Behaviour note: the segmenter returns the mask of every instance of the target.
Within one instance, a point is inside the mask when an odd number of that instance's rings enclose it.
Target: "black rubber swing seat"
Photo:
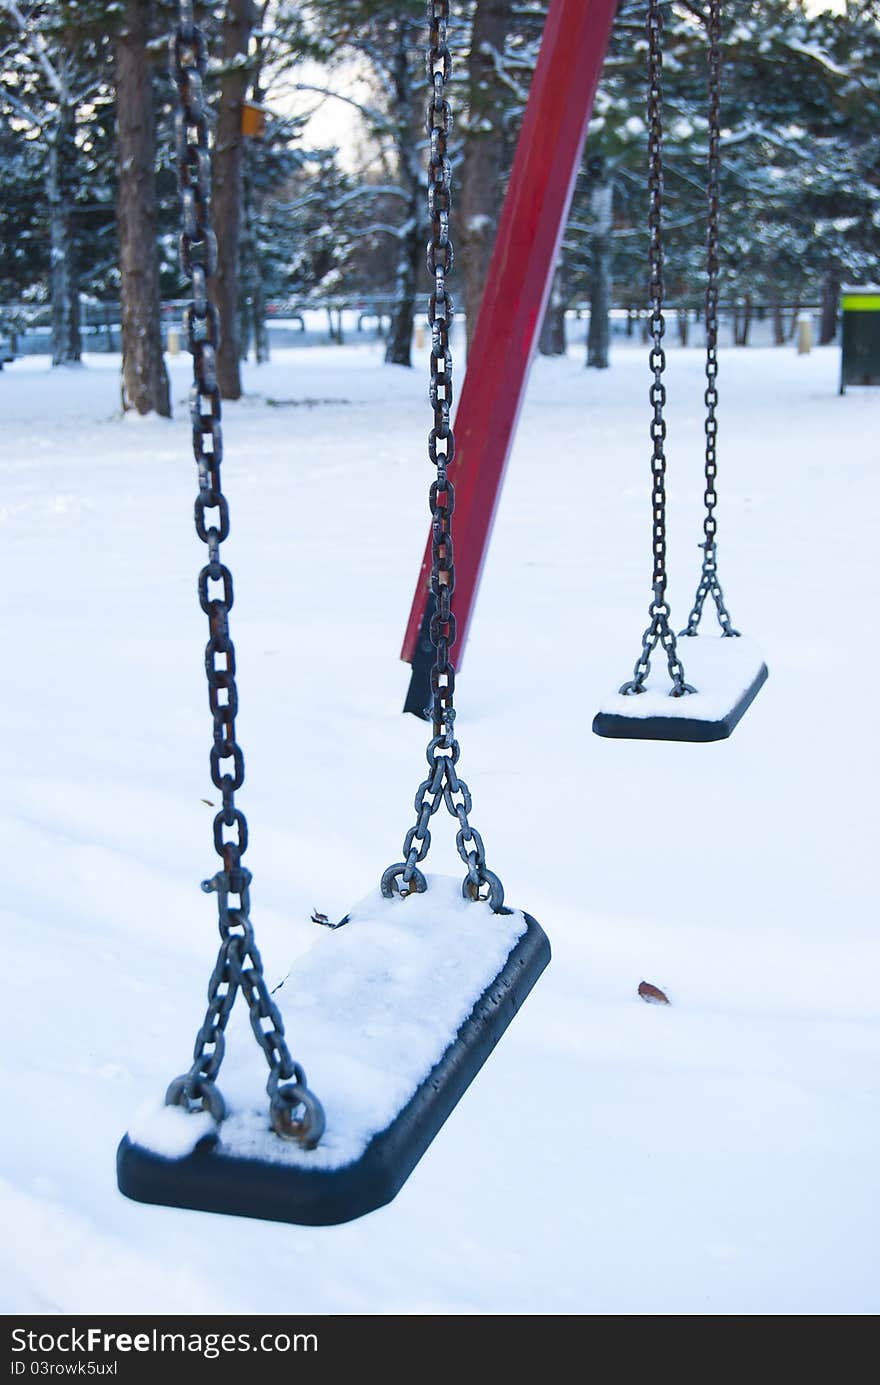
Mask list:
[[[469,922],[488,929],[502,922],[507,928],[501,964],[472,1005],[473,989],[451,1022],[452,1039],[420,1041],[414,1017],[433,990],[450,1020],[449,996],[460,979],[467,995],[467,980],[461,976],[461,958],[451,954],[445,977],[429,957],[408,1014],[398,1025],[394,1012],[399,999],[395,987],[382,977],[382,962],[362,976],[364,987],[374,989],[369,1004],[335,1053],[322,1044],[299,1048],[312,1088],[323,1102],[327,1119],[326,1134],[316,1149],[308,1152],[269,1131],[265,1109],[241,1112],[224,1066],[220,1083],[232,1112],[218,1132],[198,1141],[198,1129],[214,1129],[206,1113],[192,1116],[174,1107],[155,1112],[180,1128],[196,1120],[196,1146],[170,1158],[165,1137],[136,1121],[117,1149],[117,1174],[120,1191],[136,1201],[307,1225],[332,1225],[355,1219],[392,1201],[494,1048],[550,960],[550,945],[540,925],[527,914],[493,915],[487,905],[466,904]],[[363,1098],[369,1075],[352,1057],[360,1044],[377,1040],[382,1051],[393,1041],[402,1055],[412,1052],[425,1073],[414,1087],[403,1075],[394,1094],[395,1113],[366,1138],[351,1158],[345,1122]],[[316,1005],[332,1004],[340,969],[324,967],[326,996],[316,997],[311,988],[306,1006],[284,1012],[289,1034],[306,1033],[304,1015],[311,1012],[313,1030]],[[354,938],[356,971],[373,944],[353,912],[350,923],[320,939],[329,954]],[[424,895],[390,903],[410,923]],[[360,1135],[372,1117],[362,1109],[353,1116]],[[253,1103],[254,1087],[250,1079],[245,1104]],[[314,979],[295,976],[298,990]],[[258,1070],[250,1066],[248,1076],[259,1084]],[[440,1049],[431,1063],[430,1044]],[[283,1007],[284,988],[274,994]]]
[[[675,698],[669,695],[669,681],[665,657],[658,650],[643,693],[626,695],[618,693],[606,699],[592,722],[592,732],[607,738],[640,739],[703,743],[717,741],[729,737],[767,679],[768,669],[758,648],[747,637],[697,636],[679,638],[678,644],[687,682],[696,688],[696,692]]]

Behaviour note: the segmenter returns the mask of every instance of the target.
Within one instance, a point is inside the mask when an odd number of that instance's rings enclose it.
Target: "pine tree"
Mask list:
[[[5,114],[43,153],[50,247],[49,257],[52,312],[53,365],[74,364],[81,359],[79,246],[75,223],[77,198],[79,193],[78,140],[82,127],[95,118],[95,108],[108,98],[110,49],[105,7],[94,0],[0,0],[0,88]]]

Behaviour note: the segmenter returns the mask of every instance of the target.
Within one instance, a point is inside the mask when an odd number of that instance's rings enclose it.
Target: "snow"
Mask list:
[[[175,419],[125,427],[118,417],[118,360],[95,355],[74,375],[29,358],[0,372],[4,433],[0,464],[4,884],[1,911],[8,950],[2,1028],[4,1138],[0,1152],[0,1296],[5,1312],[470,1313],[872,1313],[878,1311],[879,943],[876,910],[876,716],[877,391],[854,389],[839,398],[837,350],[721,349],[719,568],[733,622],[761,646],[772,675],[731,739],[706,746],[599,739],[589,729],[598,702],[633,665],[650,600],[649,372],[643,350],[615,345],[610,371],[585,371],[581,340],[567,360],[536,362],[457,690],[462,773],[474,796],[473,818],[511,904],[533,913],[549,934],[555,956],[519,1015],[394,1202],[359,1222],[318,1231],[131,1204],[115,1190],[114,1149],[138,1104],[187,1067],[216,947],[215,903],[198,886],[213,870],[209,719],[202,656],[207,631],[194,586],[204,550],[194,536],[186,357],[171,361]],[[247,373],[247,397],[224,411],[237,645],[255,927],[271,984],[292,972],[316,937],[313,909],[339,919],[399,855],[425,765],[426,726],[400,714],[408,673],[397,657],[427,528],[426,372],[381,366],[381,346],[294,349]],[[703,359],[669,342],[669,597],[680,629],[694,591],[701,532]],[[437,816],[427,869],[461,878],[452,823]],[[646,1006],[635,994],[642,978],[664,989],[671,1006]],[[344,401],[310,408],[267,408],[266,398]]]
[[[136,1111],[128,1127],[128,1134],[132,1142],[169,1159],[178,1159],[190,1154],[201,1141],[214,1135],[217,1128],[214,1120],[208,1111],[189,1113],[180,1107],[165,1105],[162,1098],[142,1102]]]
[[[828,53],[816,44],[807,44],[791,36],[787,41],[787,45],[791,51],[809,57],[836,75],[843,77],[847,77],[851,75],[847,69],[834,62]]]
[[[222,1128],[221,1148],[237,1155],[314,1168],[338,1168],[359,1158],[373,1134],[384,1131],[446,1051],[482,994],[498,975],[527,924],[521,911],[496,916],[487,904],[473,904],[463,899],[460,879],[428,875],[428,890],[405,899],[384,899],[378,888],[352,910],[343,928],[316,927],[317,937],[274,993],[290,1041],[325,1112],[327,1128],[318,1148],[309,1151],[275,1137],[268,1127],[265,1088],[267,1073],[262,1053],[249,1037],[247,1013],[234,1012],[230,1024],[230,1059],[223,1069],[221,1087],[230,1113]],[[207,1134],[202,1114],[190,1123],[183,1112],[170,1112],[159,1101],[140,1111],[128,1131],[134,1142],[172,1159],[187,1153]]]
[[[671,684],[665,652],[658,646],[651,658],[651,668],[642,693],[637,695],[623,695],[617,692],[603,699],[598,710],[604,713],[637,718],[656,716],[690,719],[721,720],[730,712],[760,673],[764,658],[753,641],[744,636],[723,638],[719,635],[701,633],[695,637],[680,637],[677,642],[678,654],[685,671],[685,681],[697,691],[682,697],[670,697]],[[708,597],[703,616],[703,628],[714,623],[714,606]],[[628,682],[632,674],[625,669],[620,682]],[[640,652],[640,643],[635,644],[635,653]]]
[[[483,214],[475,214],[468,219],[467,228],[472,234],[481,234],[488,230],[492,223],[492,219],[489,215]]]

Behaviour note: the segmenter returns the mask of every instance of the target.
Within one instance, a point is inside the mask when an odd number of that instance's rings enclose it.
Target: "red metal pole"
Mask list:
[[[618,0],[552,0],[524,117],[455,420],[456,459],[449,471],[456,485],[455,532],[456,585],[453,602],[457,628],[454,662],[460,663],[537,334],[542,321]],[[400,657],[414,666],[406,710],[418,711],[426,704],[429,641],[427,631],[431,546],[429,535]]]

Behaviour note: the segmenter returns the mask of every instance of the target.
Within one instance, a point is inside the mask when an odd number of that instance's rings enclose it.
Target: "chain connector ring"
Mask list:
[[[408,881],[404,880],[407,862],[400,862],[389,867],[383,874],[381,880],[381,891],[384,898],[405,898],[414,893],[424,893],[427,889],[427,881],[424,874],[415,866]]]
[[[504,913],[504,887],[499,877],[493,872],[484,867],[480,874],[480,881],[476,886],[467,876],[462,885],[462,894],[464,898],[473,902],[483,902],[488,903],[494,913]],[[482,893],[483,888],[487,890],[486,895]]]
[[[304,1083],[294,1082],[279,1086],[272,1095],[270,1103],[270,1119],[272,1128],[279,1137],[298,1143],[303,1149],[312,1150],[317,1146],[326,1128],[326,1117],[321,1103]]]
[[[174,1079],[167,1088],[164,1105],[181,1107],[189,1112],[207,1111],[219,1126],[226,1117],[226,1104],[219,1089],[214,1082],[206,1078],[197,1079],[192,1083],[188,1073]]]

